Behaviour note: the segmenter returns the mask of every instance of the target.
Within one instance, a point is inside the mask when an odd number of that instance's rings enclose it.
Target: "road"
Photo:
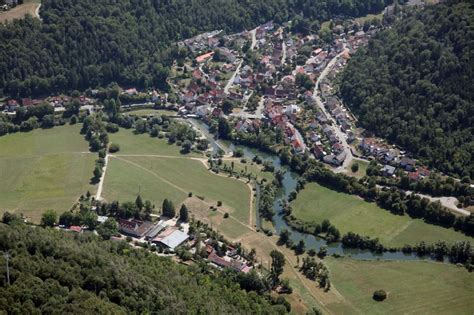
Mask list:
[[[225,94],[229,94],[229,90],[231,86],[232,86],[235,79],[235,78],[239,72],[244,60],[242,59],[241,59],[235,71],[229,80],[224,88],[224,92]],[[257,29],[256,28],[250,31],[251,37],[252,42],[250,48],[252,51],[255,47],[256,45],[256,31]]]
[[[342,52],[337,55],[328,63],[326,67],[318,78],[315,85],[313,96],[315,99],[316,103],[320,109],[327,117],[332,123],[332,128],[342,144],[346,157],[343,163],[343,165],[336,169],[335,172],[343,172],[349,169],[353,159],[352,151],[346,140],[346,136],[340,129],[337,124],[337,123],[330,113],[325,107],[321,98],[319,95],[319,87],[320,83],[328,74],[333,66],[336,62],[347,50],[346,47]]]
[[[418,193],[414,193],[422,198],[426,198],[433,202],[440,201],[440,202],[444,207],[449,209],[458,214],[465,216],[468,216],[472,213],[462,208],[459,208],[456,206],[458,201],[457,198],[453,197],[434,197],[427,195]],[[410,195],[411,194],[415,192],[410,191],[406,191],[406,194]]]

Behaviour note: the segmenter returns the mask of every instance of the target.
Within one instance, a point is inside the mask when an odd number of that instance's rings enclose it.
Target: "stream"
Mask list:
[[[300,240],[304,240],[306,246],[306,250],[313,249],[317,252],[321,246],[326,246],[328,250],[328,255],[336,254],[340,255],[349,256],[355,259],[372,259],[395,260],[427,260],[432,259],[428,256],[419,256],[415,253],[391,252],[375,253],[368,250],[363,250],[343,247],[341,242],[337,242],[329,243],[325,240],[310,234],[299,232],[288,225],[284,218],[282,208],[282,202],[288,199],[289,194],[296,190],[297,180],[299,175],[289,170],[288,167],[282,165],[279,157],[273,154],[269,154],[256,149],[240,145],[235,145],[226,141],[217,140],[209,133],[207,125],[198,120],[190,119],[190,123],[200,130],[203,134],[210,142],[213,152],[217,152],[220,149],[228,153],[238,148],[244,152],[244,158],[251,160],[257,155],[264,161],[269,161],[273,163],[275,170],[285,170],[282,186],[277,192],[274,204],[274,208],[275,214],[272,219],[276,234],[280,234],[281,231],[285,229],[291,232],[291,239],[296,245]],[[261,218],[256,210],[256,221],[258,226],[260,226]],[[257,184],[257,201],[260,193],[260,190]]]

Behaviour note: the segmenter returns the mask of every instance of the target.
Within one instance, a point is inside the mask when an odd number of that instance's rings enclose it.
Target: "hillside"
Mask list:
[[[42,22],[31,17],[0,27],[0,90],[14,97],[21,95],[32,96],[61,90],[85,89],[89,87],[104,86],[114,81],[126,86],[166,88],[166,79],[172,60],[184,54],[171,44],[178,40],[188,38],[200,32],[218,29],[229,31],[239,31],[251,28],[270,20],[282,22],[299,13],[310,19],[325,20],[335,15],[356,16],[381,11],[385,5],[385,0],[349,0],[342,3],[337,0],[305,1],[275,0],[192,0],[160,1],[156,0],[136,1],[132,0],[102,1],[43,0],[41,10]]]
[[[368,130],[401,146],[427,162],[429,166],[452,175],[474,177],[474,88],[474,65],[473,61],[474,41],[474,4],[471,2],[452,5],[438,5],[408,15],[391,28],[380,33],[370,41],[368,47],[359,50],[351,60],[341,78],[340,92],[344,100],[357,116],[361,125]]]
[[[0,270],[0,310],[10,314],[19,313],[78,314],[109,314],[142,313],[147,312],[165,314],[233,314],[237,313],[268,314],[285,313],[285,307],[271,305],[255,293],[247,293],[227,276],[209,267],[190,267],[179,265],[170,259],[162,258],[144,250],[134,250],[124,242],[99,241],[97,237],[89,233],[81,235],[21,225],[9,226],[0,223],[0,251],[9,251],[11,258],[10,263],[11,287],[6,285],[6,272],[3,258]]]

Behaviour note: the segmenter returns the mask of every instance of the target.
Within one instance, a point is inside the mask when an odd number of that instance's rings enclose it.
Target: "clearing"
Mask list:
[[[429,224],[419,219],[412,219],[408,215],[398,216],[378,207],[375,203],[369,203],[355,196],[331,190],[316,183],[309,183],[298,195],[297,199],[292,202],[294,216],[303,221],[320,223],[325,219],[329,219],[340,231],[342,235],[350,231],[373,238],[379,238],[382,244],[389,246],[402,246],[406,244],[414,244],[423,241],[430,243],[440,240],[451,241],[473,239],[453,230]]]
[[[359,261],[346,258],[338,259],[328,257],[324,260],[330,271],[330,278],[332,283],[343,296],[349,301],[354,309],[350,310],[345,306],[334,304],[326,305],[335,313],[386,314],[471,314],[474,308],[474,274],[469,272],[464,268],[449,264],[425,261]],[[373,291],[383,288],[388,294],[387,300],[378,303],[372,299]]]
[[[87,191],[94,193],[95,187],[90,184],[95,160],[98,156],[89,152],[88,144],[80,133],[80,125],[55,127],[50,129],[38,129],[25,133],[8,134],[0,138],[0,177],[2,182],[0,186],[0,212],[11,211],[24,214],[34,222],[38,223],[44,210],[52,209],[60,213],[70,209],[79,196]]]

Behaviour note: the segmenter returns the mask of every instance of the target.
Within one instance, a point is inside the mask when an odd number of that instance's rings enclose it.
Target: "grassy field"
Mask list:
[[[348,259],[337,259],[329,257],[324,260],[330,271],[330,278],[332,283],[352,307],[352,311],[338,304],[326,305],[336,314],[350,313],[369,314],[472,314],[474,307],[474,274],[469,272],[464,268],[449,264],[419,261],[360,261]],[[383,288],[388,294],[388,298],[382,302],[375,302],[372,298],[373,291]]]
[[[440,240],[453,241],[457,240],[472,239],[451,229],[440,227],[426,223],[419,219],[415,220],[407,216],[398,216],[380,208],[374,203],[368,203],[354,196],[334,191],[324,187],[315,183],[309,183],[304,190],[299,193],[297,199],[292,202],[294,216],[304,221],[309,222],[313,221],[319,223],[324,219],[328,219],[339,229],[342,234],[346,233],[350,231],[374,238],[377,236],[384,245],[393,246],[402,246],[406,244],[413,244],[423,240],[430,243]]]
[[[369,164],[369,162],[362,160],[355,160],[354,159],[353,164],[357,163],[359,166],[359,168],[357,172],[353,173],[352,170],[349,169],[348,171],[348,175],[358,177],[362,177],[366,175],[367,168]]]
[[[227,209],[234,217],[248,221],[250,204],[250,188],[243,182],[210,173],[201,161],[185,158],[167,158],[127,156],[118,156],[110,160],[104,186],[104,197],[108,200],[118,200],[123,201],[134,200],[139,190],[143,199],[148,199],[160,207],[164,198],[172,199],[176,205],[182,203],[190,191],[196,196],[203,196],[206,202],[215,206],[218,200],[223,202],[223,209]]]
[[[35,16],[37,7],[39,6],[41,1],[39,0],[24,0],[24,4],[18,5],[14,8],[8,11],[4,12],[0,12],[0,23],[3,23],[10,22],[15,19],[19,19],[23,18],[26,14],[30,14],[31,16]]]
[[[247,161],[247,163],[243,163],[238,159],[233,159],[231,160],[223,160],[223,165],[227,165],[228,168],[231,168],[232,161],[234,162],[234,172],[236,172],[240,174],[250,173],[254,176],[257,176],[257,180],[259,181],[266,178],[267,182],[272,182],[274,177],[272,172],[263,172],[262,167],[250,161]]]
[[[67,211],[79,196],[87,191],[95,192],[95,187],[89,183],[97,156],[88,152],[88,144],[79,133],[80,125],[70,126],[56,127],[52,129],[42,130],[38,129],[31,132],[12,134],[0,137],[0,211],[14,211],[30,217],[34,222],[38,222],[43,211],[47,209],[53,209],[59,212]]]
[[[175,111],[160,109],[136,109],[138,110],[133,110],[125,112],[127,114],[137,116],[142,116],[157,115],[161,116],[162,115],[174,116],[177,115],[177,112]]]
[[[120,154],[148,154],[152,155],[175,156],[202,156],[196,153],[191,153],[187,155],[183,155],[180,153],[181,147],[174,144],[172,145],[168,144],[166,140],[163,139],[153,138],[146,134],[135,135],[132,130],[120,129],[120,131],[109,135],[111,143],[116,143],[120,145]]]

